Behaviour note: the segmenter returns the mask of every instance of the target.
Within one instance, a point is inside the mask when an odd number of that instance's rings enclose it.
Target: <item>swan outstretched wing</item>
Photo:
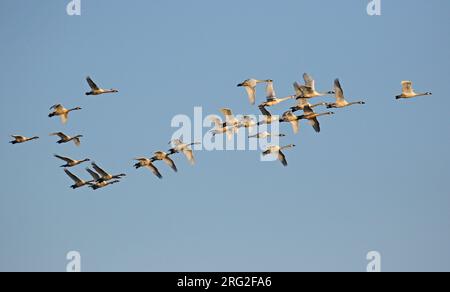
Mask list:
[[[76,183],[81,183],[84,182],[68,170],[66,169],[64,169],[65,173]]]
[[[402,90],[404,94],[413,94],[414,92],[412,85],[412,82],[410,81],[402,81]]]
[[[88,76],[86,79],[90,87],[93,91],[99,90],[99,88],[96,84],[91,78],[91,77]]]
[[[68,163],[70,163],[74,161],[74,160],[67,157],[65,157],[58,155],[55,154],[54,157],[55,157]]]
[[[178,170],[174,162],[171,158],[167,157],[162,160],[176,172],[178,172]]]
[[[99,181],[101,179],[100,175],[88,168],[86,168],[86,170],[92,177],[95,181]]]
[[[338,102],[342,102],[345,101],[344,92],[343,90],[339,79],[336,79],[334,83],[335,96]]]
[[[307,73],[306,72],[303,76],[305,83],[306,87],[308,87],[312,89],[313,90],[315,90],[315,82],[313,78]]]
[[[280,160],[280,161],[285,167],[288,166],[288,161],[287,163],[286,157],[283,152],[279,151],[278,154],[278,160]]]
[[[245,89],[247,92],[250,103],[253,105],[256,103],[256,89],[255,87],[245,86]]]
[[[276,99],[276,93],[274,89],[274,86],[272,81],[268,82],[267,81],[266,91],[266,95],[267,101],[272,101]]]
[[[310,119],[309,121],[311,125],[318,134],[321,131],[320,124],[317,118],[312,118],[314,119]]]
[[[52,136],[57,136],[61,138],[62,139],[67,140],[71,138],[65,134],[61,132],[56,132],[58,133],[53,133],[49,135]]]
[[[109,176],[109,174],[101,168],[95,163],[92,163],[92,165],[95,171],[99,173],[100,175],[104,177]]]

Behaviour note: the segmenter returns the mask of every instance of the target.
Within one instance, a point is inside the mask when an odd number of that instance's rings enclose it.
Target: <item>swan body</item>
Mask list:
[[[267,84],[266,93],[267,101],[261,104],[260,106],[267,107],[271,107],[279,104],[285,101],[295,98],[295,96],[290,96],[283,98],[278,98],[275,91],[273,83],[273,81],[268,81]]]
[[[89,162],[90,160],[91,159],[78,160],[74,160],[70,158],[57,155],[54,155],[54,157],[55,157],[66,162],[66,165],[62,165],[61,167],[67,168],[74,167],[81,164],[85,162]]]
[[[297,146],[292,144],[283,147],[277,146],[269,146],[266,151],[263,152],[263,156],[271,155],[272,154],[276,154],[278,158],[278,159],[285,167],[289,165],[288,164],[285,154],[281,151],[295,147]]]
[[[402,94],[397,96],[396,95],[396,99],[408,99],[423,96],[429,96],[433,94],[430,92],[420,93],[416,93],[413,88],[413,84],[412,81],[402,81]]]
[[[126,176],[126,174],[124,174],[112,175],[107,172],[101,168],[94,162],[91,165],[98,174],[100,174],[100,179],[96,180],[99,182],[107,182],[113,180],[119,180],[122,178]]]
[[[301,110],[303,110],[305,106],[310,106],[308,107],[314,108],[320,106],[325,106],[328,104],[324,102],[315,104],[311,104],[309,103],[307,98],[302,97],[303,95],[302,87],[299,83],[295,82],[294,84],[294,88],[296,93],[297,104],[296,106],[291,108],[292,111],[295,112]]]
[[[61,132],[56,132],[58,133],[53,133],[49,135],[52,136],[57,136],[61,139],[60,140],[56,142],[59,144],[68,143],[72,141],[73,141],[76,146],[80,146],[81,144],[80,138],[84,137],[82,136],[84,135],[78,135],[74,137],[71,137]]]
[[[94,181],[86,183],[94,190],[97,190],[120,182],[120,180],[108,181],[102,180],[101,176],[92,170],[88,168],[85,169],[89,172],[93,179],[93,180]]]
[[[116,93],[120,92],[116,89],[112,89],[108,90],[100,88],[90,77],[87,77],[86,79],[91,89],[91,91],[90,92],[86,92],[86,95],[98,95],[112,93]]]
[[[66,124],[68,120],[69,113],[73,111],[77,111],[82,109],[81,107],[77,107],[72,109],[66,109],[63,105],[59,104],[56,104],[49,109],[53,111],[48,115],[50,119],[51,118],[57,116],[58,116],[61,118],[61,122],[64,124]]]
[[[300,86],[301,96],[299,97],[307,98],[307,99],[334,94],[334,92],[333,91],[325,92],[318,92],[316,89],[315,85],[315,81],[309,74],[305,73],[303,76],[305,82],[305,86]]]
[[[174,146],[173,148],[169,150],[169,155],[180,153],[183,153],[189,162],[193,165],[196,163],[193,151],[190,147],[195,145],[199,145],[202,143],[193,143],[187,144],[183,142],[183,141],[179,139],[176,139],[168,143]]]
[[[248,79],[243,82],[237,85],[239,87],[243,87],[246,89],[250,103],[253,105],[255,104],[256,100],[256,88],[258,84],[263,83],[270,82],[273,80],[262,80],[252,79]]]
[[[11,137],[15,140],[10,141],[9,143],[14,145],[16,144],[20,144],[28,142],[34,140],[39,139],[39,137],[35,136],[37,137],[28,138],[23,136],[13,135]]]
[[[162,161],[166,163],[174,172],[178,172],[176,165],[173,160],[169,157],[171,154],[166,153],[162,151],[158,151],[154,153],[154,157],[151,158],[151,161]]]
[[[335,103],[329,103],[325,106],[328,108],[343,108],[358,104],[363,105],[366,103],[363,101],[353,102],[349,102],[345,99],[344,92],[340,83],[339,79],[336,79],[334,83],[334,89],[335,93],[336,101]]]
[[[144,167],[149,169],[152,173],[160,179],[164,178],[163,177],[157,167],[153,164],[152,160],[151,160],[147,158],[136,158],[135,160],[139,162],[134,165],[134,167],[137,169]]]
[[[64,169],[65,173],[76,183],[70,187],[73,189],[77,189],[88,185],[94,182],[93,180],[89,181],[85,181],[79,178],[68,170],[66,169]]]
[[[273,134],[266,131],[267,132],[262,132],[255,135],[249,136],[249,138],[264,139],[266,139],[270,137],[284,137],[287,135],[281,134]]]

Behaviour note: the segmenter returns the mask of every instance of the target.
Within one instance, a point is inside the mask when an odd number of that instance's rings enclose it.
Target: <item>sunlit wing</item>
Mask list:
[[[178,170],[174,162],[171,158],[167,157],[164,160],[165,163],[176,172],[178,172]]]
[[[402,89],[404,94],[413,94],[414,92],[413,88],[412,87],[412,82],[410,81],[403,81],[402,84]]]
[[[268,82],[267,84],[266,91],[266,95],[267,101],[272,101],[276,98],[276,94],[274,88],[273,82]]]
[[[109,176],[109,174],[101,168],[95,163],[92,163],[92,165],[95,171],[97,171],[100,175],[104,177]]]
[[[64,169],[65,173],[76,183],[82,183],[82,180],[80,179],[69,171],[70,170]]]
[[[341,102],[346,100],[344,98],[344,93],[340,82],[339,79],[336,79],[334,85],[335,96],[338,102],[341,101]]]
[[[86,78],[86,79],[90,87],[93,91],[99,90],[99,88],[93,80],[89,77]]]
[[[321,131],[320,124],[317,118],[314,118],[310,120],[309,121],[311,125],[318,134]]]
[[[283,165],[284,166],[288,166],[288,163],[284,154],[284,152],[283,154],[280,150],[278,153],[278,158],[281,162]]]
[[[64,161],[68,163],[72,162],[73,160],[69,158],[57,155],[55,155],[53,156]]]
[[[255,104],[256,100],[256,88],[247,86],[245,88],[247,92],[249,99],[250,103],[253,105]]]
[[[306,87],[310,87],[313,90],[315,90],[315,83],[314,79],[308,74],[306,72],[303,76],[305,83]]]

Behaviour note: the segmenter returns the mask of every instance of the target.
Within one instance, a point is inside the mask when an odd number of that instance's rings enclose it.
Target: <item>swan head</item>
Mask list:
[[[82,110],[82,108],[81,107],[78,107],[74,108],[74,110]]]
[[[427,92],[426,95],[432,95],[432,93],[431,92]]]
[[[111,89],[110,91],[113,93],[117,93],[120,92],[116,89]]]

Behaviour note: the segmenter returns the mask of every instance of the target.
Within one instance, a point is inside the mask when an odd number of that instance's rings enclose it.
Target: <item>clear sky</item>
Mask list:
[[[1,134],[0,271],[65,271],[67,253],[72,250],[81,252],[83,271],[366,271],[366,253],[374,250],[381,252],[384,271],[450,271],[450,154],[448,81],[450,77],[450,2],[445,0],[420,1],[410,0],[382,1],[382,17],[369,17],[366,12],[367,1],[297,0],[275,2],[266,0],[224,1],[190,0],[82,1],[82,17],[69,17],[66,13],[67,0],[30,1],[20,0],[1,0],[0,5],[0,128]],[[166,148],[174,130],[169,123],[176,114],[193,115],[194,106],[202,106],[206,114],[218,113],[220,107],[229,107],[238,113],[259,113],[249,104],[245,92],[235,85],[247,78],[273,79],[280,96],[291,94],[293,81],[300,80],[304,72],[312,73],[322,91],[331,89],[333,79],[339,77],[350,100],[367,100],[367,105],[336,111],[336,116],[322,118],[322,133],[317,134],[304,122],[300,135],[284,138],[284,144],[294,143],[299,147],[286,152],[291,166],[284,168],[278,163],[260,162],[258,152],[196,152],[198,164],[193,168],[181,157],[175,158],[180,170],[177,175],[161,164],[164,180],[160,181],[145,170],[137,171],[132,168],[133,158]],[[74,192],[53,153],[80,159],[89,157],[111,172],[129,174],[122,183],[96,192],[84,188]],[[74,113],[66,126],[47,116],[49,107],[55,103],[83,107],[82,111]],[[393,98],[401,92],[401,80],[413,80],[418,91],[432,91],[435,95],[408,101],[397,101]],[[120,94],[95,97],[83,95],[88,88],[83,78],[90,74],[101,86],[120,88]],[[60,131],[85,135],[82,146],[58,145],[48,133]],[[8,145],[10,134],[39,135],[42,139],[23,145]],[[291,103],[275,107],[273,112],[282,113]],[[72,170],[85,178],[84,165]],[[282,125],[283,132],[292,133],[288,125]],[[258,101],[263,101],[263,91],[259,90]]]

